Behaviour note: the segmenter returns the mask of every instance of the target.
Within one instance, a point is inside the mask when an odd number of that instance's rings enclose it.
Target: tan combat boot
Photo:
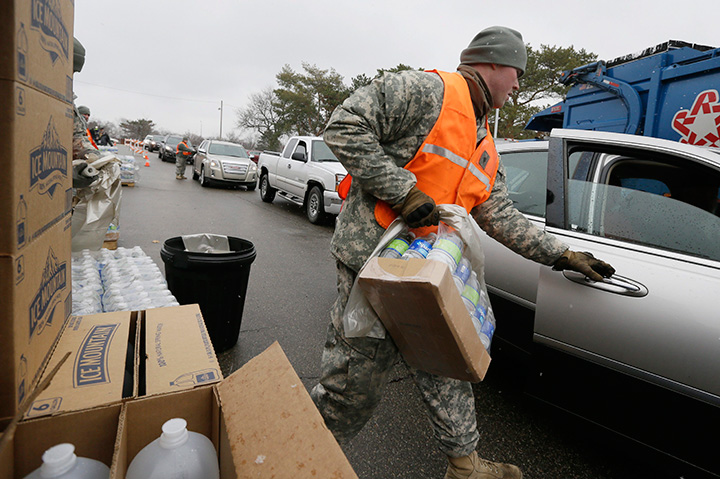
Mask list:
[[[446,472],[445,479],[522,479],[522,473],[519,468],[513,465],[493,462],[479,458],[477,452],[473,451],[471,455],[458,458],[448,457],[449,465]]]

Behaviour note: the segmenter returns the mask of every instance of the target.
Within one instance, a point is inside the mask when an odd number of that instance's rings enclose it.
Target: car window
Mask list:
[[[176,147],[178,143],[182,142],[182,137],[179,137],[171,136],[169,137],[168,137],[165,143],[169,146]]]
[[[249,158],[246,150],[240,145],[233,144],[211,143],[208,150],[208,153],[212,154],[242,158]]]
[[[297,146],[293,152],[293,154],[298,153],[303,154],[306,160],[307,158],[307,147],[305,142],[303,141],[299,141],[297,145]]]
[[[312,156],[311,161],[318,162],[337,162],[339,161],[324,141],[320,140],[313,140]]]
[[[570,155],[571,177],[568,181],[568,219],[573,229],[599,236],[720,261],[720,211],[719,205],[720,183],[720,172],[708,166],[696,163],[688,159],[655,157],[650,154],[620,155],[598,152],[575,151]],[[582,173],[589,162],[596,166],[590,169],[597,172],[582,179]]]
[[[286,158],[290,158],[291,155],[295,148],[296,143],[297,145],[298,139],[296,138],[292,138],[285,147],[283,151],[282,156]]]
[[[520,151],[504,153],[500,156],[506,172],[506,180],[509,196],[516,208],[523,213],[536,216],[545,217],[547,181],[547,165],[548,155],[547,151]]]

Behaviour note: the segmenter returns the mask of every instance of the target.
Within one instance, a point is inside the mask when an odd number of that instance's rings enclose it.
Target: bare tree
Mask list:
[[[274,106],[277,99],[272,87],[269,87],[259,93],[254,93],[249,96],[249,105],[245,108],[241,108],[236,110],[237,119],[236,124],[238,128],[258,131],[260,138],[257,145],[265,149],[276,150],[280,149],[280,144],[279,139],[283,132],[277,130],[280,119]]]

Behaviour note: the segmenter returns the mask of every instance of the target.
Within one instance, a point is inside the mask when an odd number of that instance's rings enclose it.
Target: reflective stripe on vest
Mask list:
[[[499,160],[486,118],[485,125],[488,134],[477,146],[477,123],[466,81],[459,73],[451,73],[432,71],[440,76],[444,83],[443,103],[437,121],[414,157],[404,168],[412,172],[417,180],[417,187],[435,200],[436,204],[457,204],[469,212],[476,206],[487,200],[494,184],[499,163]],[[385,201],[377,201],[375,209],[375,218],[380,225],[387,228],[397,215]],[[418,234],[424,234],[437,229],[437,227],[419,228]]]
[[[431,153],[440,156],[449,160],[455,164],[463,168],[467,168],[476,178],[484,184],[486,188],[491,188],[491,180],[483,171],[467,160],[457,155],[451,151],[442,147],[436,145],[426,144],[423,148],[423,152]]]

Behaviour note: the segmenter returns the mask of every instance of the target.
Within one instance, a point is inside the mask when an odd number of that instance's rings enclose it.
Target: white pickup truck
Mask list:
[[[259,156],[258,165],[260,172],[260,197],[265,202],[271,203],[277,194],[290,201],[304,207],[309,221],[314,224],[322,223],[329,215],[338,215],[342,202],[337,192],[337,187],[346,175],[347,171],[320,137],[296,136],[290,139],[281,153],[265,151]]]

